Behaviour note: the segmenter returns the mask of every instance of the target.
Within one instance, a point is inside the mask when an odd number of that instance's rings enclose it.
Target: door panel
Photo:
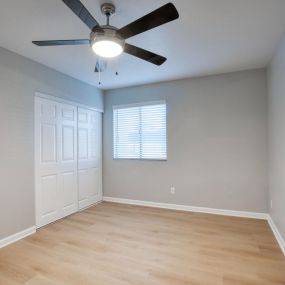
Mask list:
[[[62,108],[62,118],[65,120],[69,120],[74,121],[75,119],[75,110],[72,108],[66,108],[64,105]]]
[[[57,106],[56,102],[55,102],[48,100],[42,100],[42,104],[41,102],[40,107],[41,116],[44,120],[55,119],[56,119],[57,113]]]
[[[99,194],[99,186],[100,188],[99,181],[99,168],[91,168],[90,171],[90,180],[91,184],[90,191],[90,197],[91,197],[96,200],[96,198]]]
[[[63,154],[62,159],[63,161],[67,161],[74,160],[75,158],[75,149],[74,145],[75,141],[75,137],[74,131],[75,131],[73,126],[63,126],[62,129],[62,137],[63,143],[62,150]]]
[[[41,161],[42,163],[47,162],[56,162],[56,135],[57,129],[55,124],[47,124],[43,123],[41,127]]]
[[[49,176],[45,176],[41,177],[42,201],[41,199],[42,209],[41,213],[42,217],[47,218],[57,213],[58,210],[57,203],[54,202],[57,200],[58,186],[57,175],[47,175]]]
[[[88,110],[87,110],[80,108],[78,110],[78,121],[79,123],[83,123],[88,124]]]
[[[61,145],[60,162],[59,170],[61,175],[61,193],[60,202],[61,200],[60,208],[62,217],[72,214],[78,210],[78,193],[77,170],[77,107],[72,105],[64,104],[60,104],[60,113],[59,124],[60,132],[61,136],[59,140]]]
[[[89,206],[101,200],[102,200],[102,184],[100,175],[102,166],[102,145],[102,117],[101,113],[86,109],[80,108],[78,110],[78,158],[79,180],[79,208],[81,209]]]
[[[88,169],[83,169],[78,171],[78,180],[79,198],[79,209],[81,209],[87,207],[89,204],[89,200],[88,202],[89,197],[88,192],[89,192],[90,184],[89,177],[89,173]]]
[[[78,158],[82,160],[86,159],[87,161],[88,157],[88,128],[78,128]]]
[[[59,158],[58,145],[58,129],[57,125],[58,117],[58,108],[57,103],[47,100],[42,99],[35,101],[35,141],[36,181],[36,220],[37,225],[43,225],[51,222],[57,219],[59,215],[58,198],[59,186],[60,186],[58,174],[58,162]]]
[[[78,207],[77,174],[77,107],[70,105],[58,103],[50,100],[39,98],[35,98],[35,155],[36,171],[35,175],[36,189],[36,222],[38,227],[42,226],[77,211]]]
[[[68,208],[73,207],[74,203],[75,200],[76,202],[77,196],[76,194],[77,190],[77,176],[76,172],[65,172],[67,173],[63,173],[63,192],[62,190],[63,196],[63,207],[64,209]]]

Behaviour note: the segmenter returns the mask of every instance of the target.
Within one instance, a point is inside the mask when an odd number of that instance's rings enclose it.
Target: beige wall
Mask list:
[[[283,39],[281,42],[268,70],[269,88],[269,151],[269,174],[269,183],[270,187],[269,198],[269,206],[271,206],[271,200],[272,202],[272,208],[270,207],[270,213],[273,219],[284,239],[285,239],[285,33]]]
[[[103,99],[102,92],[92,86],[83,83],[4,49],[0,48],[0,129],[1,133],[0,150],[0,177],[1,181],[0,196],[0,239],[35,225],[34,194],[34,118],[34,97],[35,91],[39,91],[82,103],[102,109],[103,107]]]
[[[267,97],[266,74],[265,69],[183,80],[108,91],[105,94],[104,135],[104,195],[114,197],[197,206],[246,211],[267,212],[268,186],[267,151]],[[168,103],[168,162],[146,161],[112,160],[112,105],[166,99]],[[176,187],[176,194],[171,196],[170,191],[171,184]]]

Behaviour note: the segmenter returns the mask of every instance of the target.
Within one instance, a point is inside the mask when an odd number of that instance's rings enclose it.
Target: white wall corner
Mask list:
[[[270,215],[268,215],[268,222],[275,237],[285,257],[285,242],[282,236],[274,222]]]
[[[22,231],[9,236],[1,240],[0,241],[0,249],[19,240],[24,238],[35,233],[36,231],[36,226],[35,226],[28,228]]]

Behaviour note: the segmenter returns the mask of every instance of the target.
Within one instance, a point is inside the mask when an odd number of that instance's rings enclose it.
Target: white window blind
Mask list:
[[[163,160],[167,160],[167,108],[165,102],[160,102],[158,103],[151,103],[142,105],[126,106],[118,106],[113,108],[113,155],[114,159],[140,159]]]

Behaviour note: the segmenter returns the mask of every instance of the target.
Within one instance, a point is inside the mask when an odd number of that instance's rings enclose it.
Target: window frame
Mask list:
[[[112,154],[113,160],[118,160],[118,161],[122,160],[137,161],[149,161],[164,162],[168,161],[168,104],[166,100],[159,100],[155,101],[151,101],[141,102],[129,104],[117,105],[113,105],[112,108]],[[165,122],[166,126],[166,137],[165,135],[166,143],[166,158],[141,158],[143,157],[137,158],[115,158],[114,131],[114,110],[121,109],[136,107],[154,106],[155,105],[165,105],[166,107],[166,118]]]

